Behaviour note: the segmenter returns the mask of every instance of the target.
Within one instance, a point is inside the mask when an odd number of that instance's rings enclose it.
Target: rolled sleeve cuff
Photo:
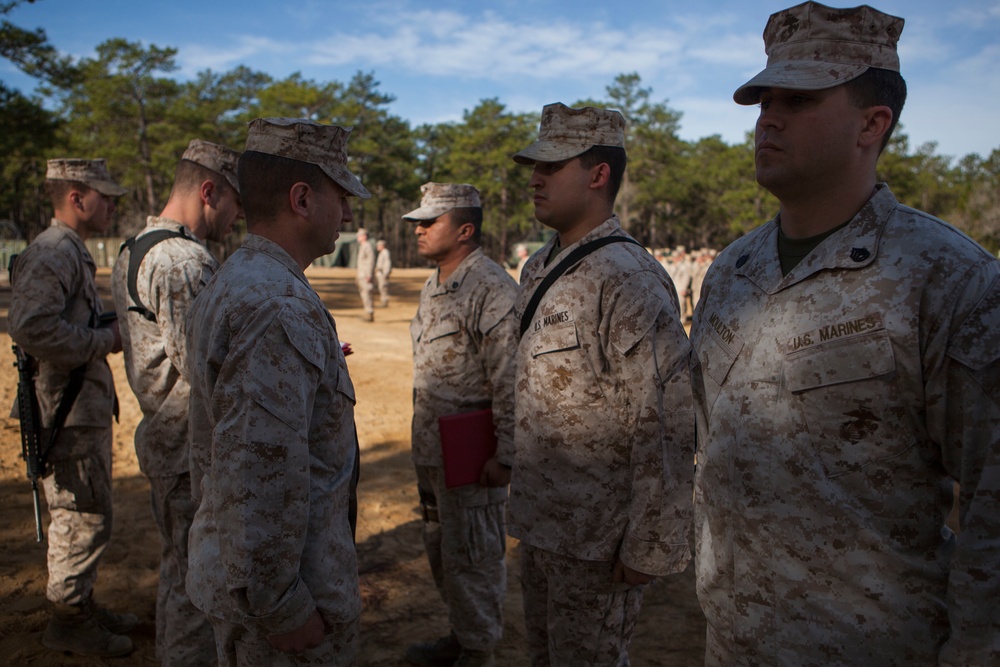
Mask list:
[[[269,612],[263,615],[257,616],[248,615],[244,624],[255,624],[263,634],[268,635],[284,634],[300,628],[305,624],[316,609],[315,602],[302,580],[298,579],[274,605]]]
[[[627,532],[620,553],[620,558],[625,565],[634,570],[651,575],[660,576],[682,572],[691,559],[690,547],[686,539],[675,542],[649,541],[638,539]],[[676,521],[678,531],[672,531],[672,534],[686,535],[687,527]]]

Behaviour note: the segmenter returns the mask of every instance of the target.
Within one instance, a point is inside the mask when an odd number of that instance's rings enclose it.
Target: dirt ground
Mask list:
[[[419,291],[430,270],[408,269],[393,271],[391,306],[376,309],[376,322],[364,323],[351,269],[311,269],[307,274],[335,318],[341,340],[352,343],[354,354],[347,359],[358,397],[356,417],[362,451],[362,476],[359,491],[358,551],[364,607],[362,618],[362,664],[372,666],[406,665],[401,656],[407,644],[447,634],[447,613],[436,591],[422,549],[415,479],[409,452],[412,368],[408,324],[416,310]],[[131,635],[137,649],[130,656],[117,659],[80,658],[49,651],[39,643],[46,621],[44,545],[36,543],[30,489],[21,455],[18,422],[0,417],[0,665],[43,667],[69,665],[154,666],[154,612],[159,552],[158,535],[150,513],[147,481],[139,471],[133,447],[133,433],[141,415],[125,378],[121,355],[110,358],[121,404],[121,418],[114,435],[115,517],[113,537],[101,566],[96,596],[105,606],[139,614],[142,623]],[[630,653],[633,666],[686,666],[703,665],[704,621],[695,596],[691,566],[682,574],[658,580],[648,588]],[[529,665],[525,649],[517,541],[508,538],[509,585],[505,603],[506,629],[497,653],[500,667]],[[11,363],[0,363],[0,414],[6,414],[16,395],[16,378],[6,320],[10,287],[0,283],[0,359]],[[106,306],[110,303],[109,270],[100,270],[98,280]],[[43,500],[43,526],[48,529]]]

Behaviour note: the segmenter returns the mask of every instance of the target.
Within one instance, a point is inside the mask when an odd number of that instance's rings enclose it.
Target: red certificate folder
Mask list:
[[[446,489],[478,482],[485,462],[495,455],[497,445],[491,408],[481,410],[439,417],[439,424]]]

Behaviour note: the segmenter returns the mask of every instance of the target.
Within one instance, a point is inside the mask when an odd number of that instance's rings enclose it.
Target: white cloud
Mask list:
[[[266,57],[294,54],[297,49],[293,44],[279,41],[270,38],[250,35],[242,35],[234,38],[230,46],[226,46],[222,39],[210,46],[203,43],[195,43],[184,45],[178,50],[177,61],[179,68],[179,74],[183,77],[192,77],[198,72],[208,69],[215,71],[222,71]]]

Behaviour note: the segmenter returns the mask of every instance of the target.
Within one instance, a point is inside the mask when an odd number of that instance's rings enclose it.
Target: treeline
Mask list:
[[[248,121],[259,116],[290,116],[355,127],[349,146],[351,166],[374,196],[356,203],[355,222],[389,243],[398,265],[417,264],[410,226],[399,217],[419,203],[419,185],[428,181],[470,182],[480,188],[484,202],[484,246],[493,257],[508,257],[515,242],[540,239],[544,229],[533,218],[528,168],[517,166],[509,157],[535,139],[539,114],[511,112],[499,99],[484,99],[458,122],[416,126],[388,111],[394,96],[380,90],[374,72],[359,72],[348,82],[307,80],[297,73],[281,80],[242,66],[227,72],[203,71],[192,80],[180,83],[168,75],[176,69],[176,49],[142,45],[116,37],[98,45],[95,56],[72,62],[58,55],[41,30],[25,31],[4,21],[0,29],[0,54],[43,82],[36,97],[27,97],[0,84],[0,216],[7,234],[19,233],[30,239],[47,225],[51,212],[42,192],[46,158],[59,156],[106,157],[113,175],[130,190],[120,201],[114,235],[128,235],[141,228],[147,214],[158,213],[168,196],[176,163],[191,137],[243,148]],[[716,135],[689,142],[677,136],[681,115],[643,86],[638,73],[621,74],[607,86],[605,100],[561,100],[574,106],[587,104],[620,109],[629,121],[627,141],[630,163],[617,208],[625,227],[646,246],[722,247],[775,214],[777,202],[754,181],[752,137],[732,146]],[[937,154],[933,142],[912,150],[901,126],[880,162],[880,178],[888,182],[899,200],[952,222],[994,253],[1000,248],[1000,147],[985,158],[972,153],[957,160]],[[0,4],[0,16],[8,12],[14,3]]]

